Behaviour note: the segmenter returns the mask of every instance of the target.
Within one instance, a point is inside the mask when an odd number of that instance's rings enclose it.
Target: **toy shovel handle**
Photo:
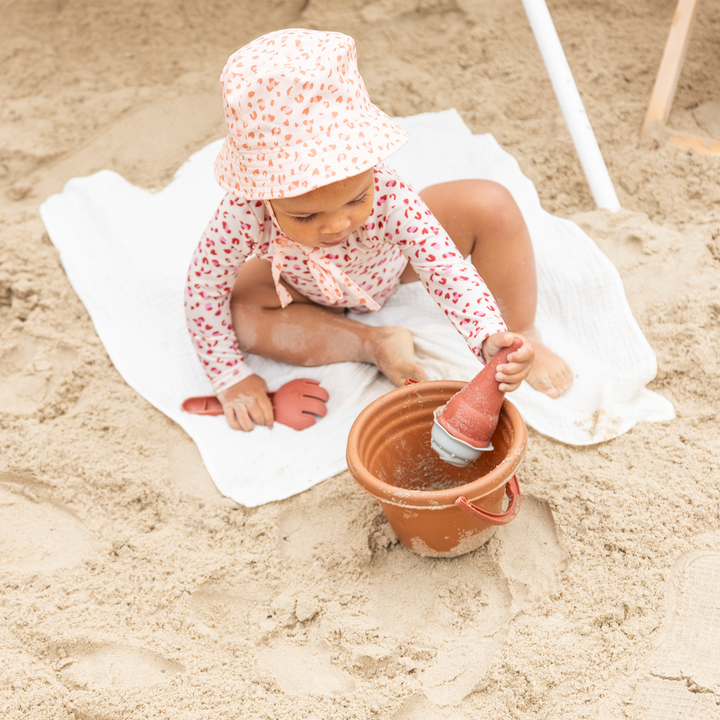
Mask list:
[[[223,414],[223,410],[222,405],[215,395],[209,396],[197,396],[186,399],[181,406],[184,411],[193,414],[213,416],[218,416]],[[267,392],[272,404],[275,392]]]
[[[490,513],[469,502],[465,496],[461,496],[455,501],[455,505],[467,513],[480,520],[493,525],[503,525],[508,523],[516,517],[519,511],[521,502],[521,494],[517,478],[515,475],[505,484],[505,491],[510,501],[510,504],[507,510],[501,514]]]

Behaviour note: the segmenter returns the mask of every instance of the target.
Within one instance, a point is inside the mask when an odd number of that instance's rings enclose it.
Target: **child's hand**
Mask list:
[[[274,419],[272,404],[267,394],[268,390],[265,381],[259,376],[254,374],[218,394],[218,398],[222,404],[225,417],[230,427],[236,430],[251,431],[255,424],[272,427]]]
[[[499,383],[499,389],[503,392],[509,392],[517,389],[530,372],[533,364],[535,353],[534,348],[526,338],[516,333],[502,332],[489,336],[484,342],[482,348],[485,359],[489,362],[500,349],[511,346],[515,337],[521,339],[523,344],[508,356],[508,362],[498,366],[495,378]]]

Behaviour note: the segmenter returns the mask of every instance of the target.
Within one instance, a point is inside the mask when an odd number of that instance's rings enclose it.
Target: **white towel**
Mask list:
[[[155,194],[135,187],[109,170],[68,182],[62,193],[50,197],[39,209],[53,244],[57,247],[68,276],[118,371],[137,392],[184,428],[198,445],[204,462],[220,492],[249,507],[294,495],[345,469],[346,438],[355,417],[370,401],[393,388],[371,365],[347,363],[314,368],[299,368],[251,356],[247,362],[274,389],[297,376],[317,378],[330,394],[327,417],[301,433],[280,425],[247,434],[230,430],[223,417],[193,416],[180,411],[183,398],[212,393],[186,333],[183,312],[183,290],[190,257],[223,192],[214,181],[212,168],[221,140],[193,155],[166,188]],[[516,161],[489,135],[474,136],[454,110],[399,119],[412,140],[388,162],[418,190],[437,182],[473,177],[497,180],[511,191],[522,210],[534,241],[539,281],[537,324],[547,344],[562,354],[577,376],[571,390],[554,401],[525,385],[510,396],[528,423],[540,432],[567,443],[582,445],[600,442],[624,433],[638,422],[668,420],[675,416],[670,402],[644,387],[656,374],[656,359],[630,311],[617,270],[576,225],[543,212],[533,184],[522,174]],[[401,287],[381,311],[357,318],[375,325],[404,325],[413,331],[420,359],[433,379],[470,379],[482,368],[419,282]]]

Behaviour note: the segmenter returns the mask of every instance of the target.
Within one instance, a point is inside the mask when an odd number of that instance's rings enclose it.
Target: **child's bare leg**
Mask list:
[[[470,255],[473,263],[495,297],[509,329],[527,337],[535,348],[535,360],[528,381],[535,389],[554,398],[564,393],[573,381],[572,371],[566,363],[543,343],[535,327],[535,317],[537,301],[537,280],[532,243],[522,215],[510,192],[501,185],[488,180],[461,180],[427,187],[420,195],[464,256]]]
[[[339,311],[317,305],[287,286],[294,302],[282,309],[272,278],[270,262],[259,258],[252,258],[240,268],[233,289],[231,303],[233,324],[239,345],[243,351],[299,366],[314,366],[347,361],[372,363],[396,385],[401,386],[407,378],[424,379],[425,372],[415,359],[413,340],[408,329],[400,327],[377,327],[367,326],[346,317]]]

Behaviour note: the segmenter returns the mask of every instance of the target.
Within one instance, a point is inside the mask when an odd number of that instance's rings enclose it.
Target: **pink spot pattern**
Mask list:
[[[389,168],[379,164],[375,169],[375,205],[365,224],[338,246],[312,249],[298,245],[283,235],[268,213],[264,201],[243,199],[229,194],[223,198],[194,252],[188,273],[185,302],[187,326],[200,360],[216,392],[223,390],[252,374],[237,345],[231,320],[230,295],[238,269],[251,254],[279,264],[278,275],[299,292],[320,305],[343,307],[362,312],[380,307],[398,287],[401,273],[409,261],[429,293],[480,359],[482,342],[490,335],[507,329],[491,293],[472,265],[465,260],[418,195]]]
[[[221,187],[233,194],[248,199],[272,199],[302,194],[335,181],[360,174],[385,159],[408,141],[407,133],[371,102],[357,65],[355,40],[341,33],[288,28],[261,36],[241,48],[228,59],[221,76],[227,136],[215,163],[215,175]]]

